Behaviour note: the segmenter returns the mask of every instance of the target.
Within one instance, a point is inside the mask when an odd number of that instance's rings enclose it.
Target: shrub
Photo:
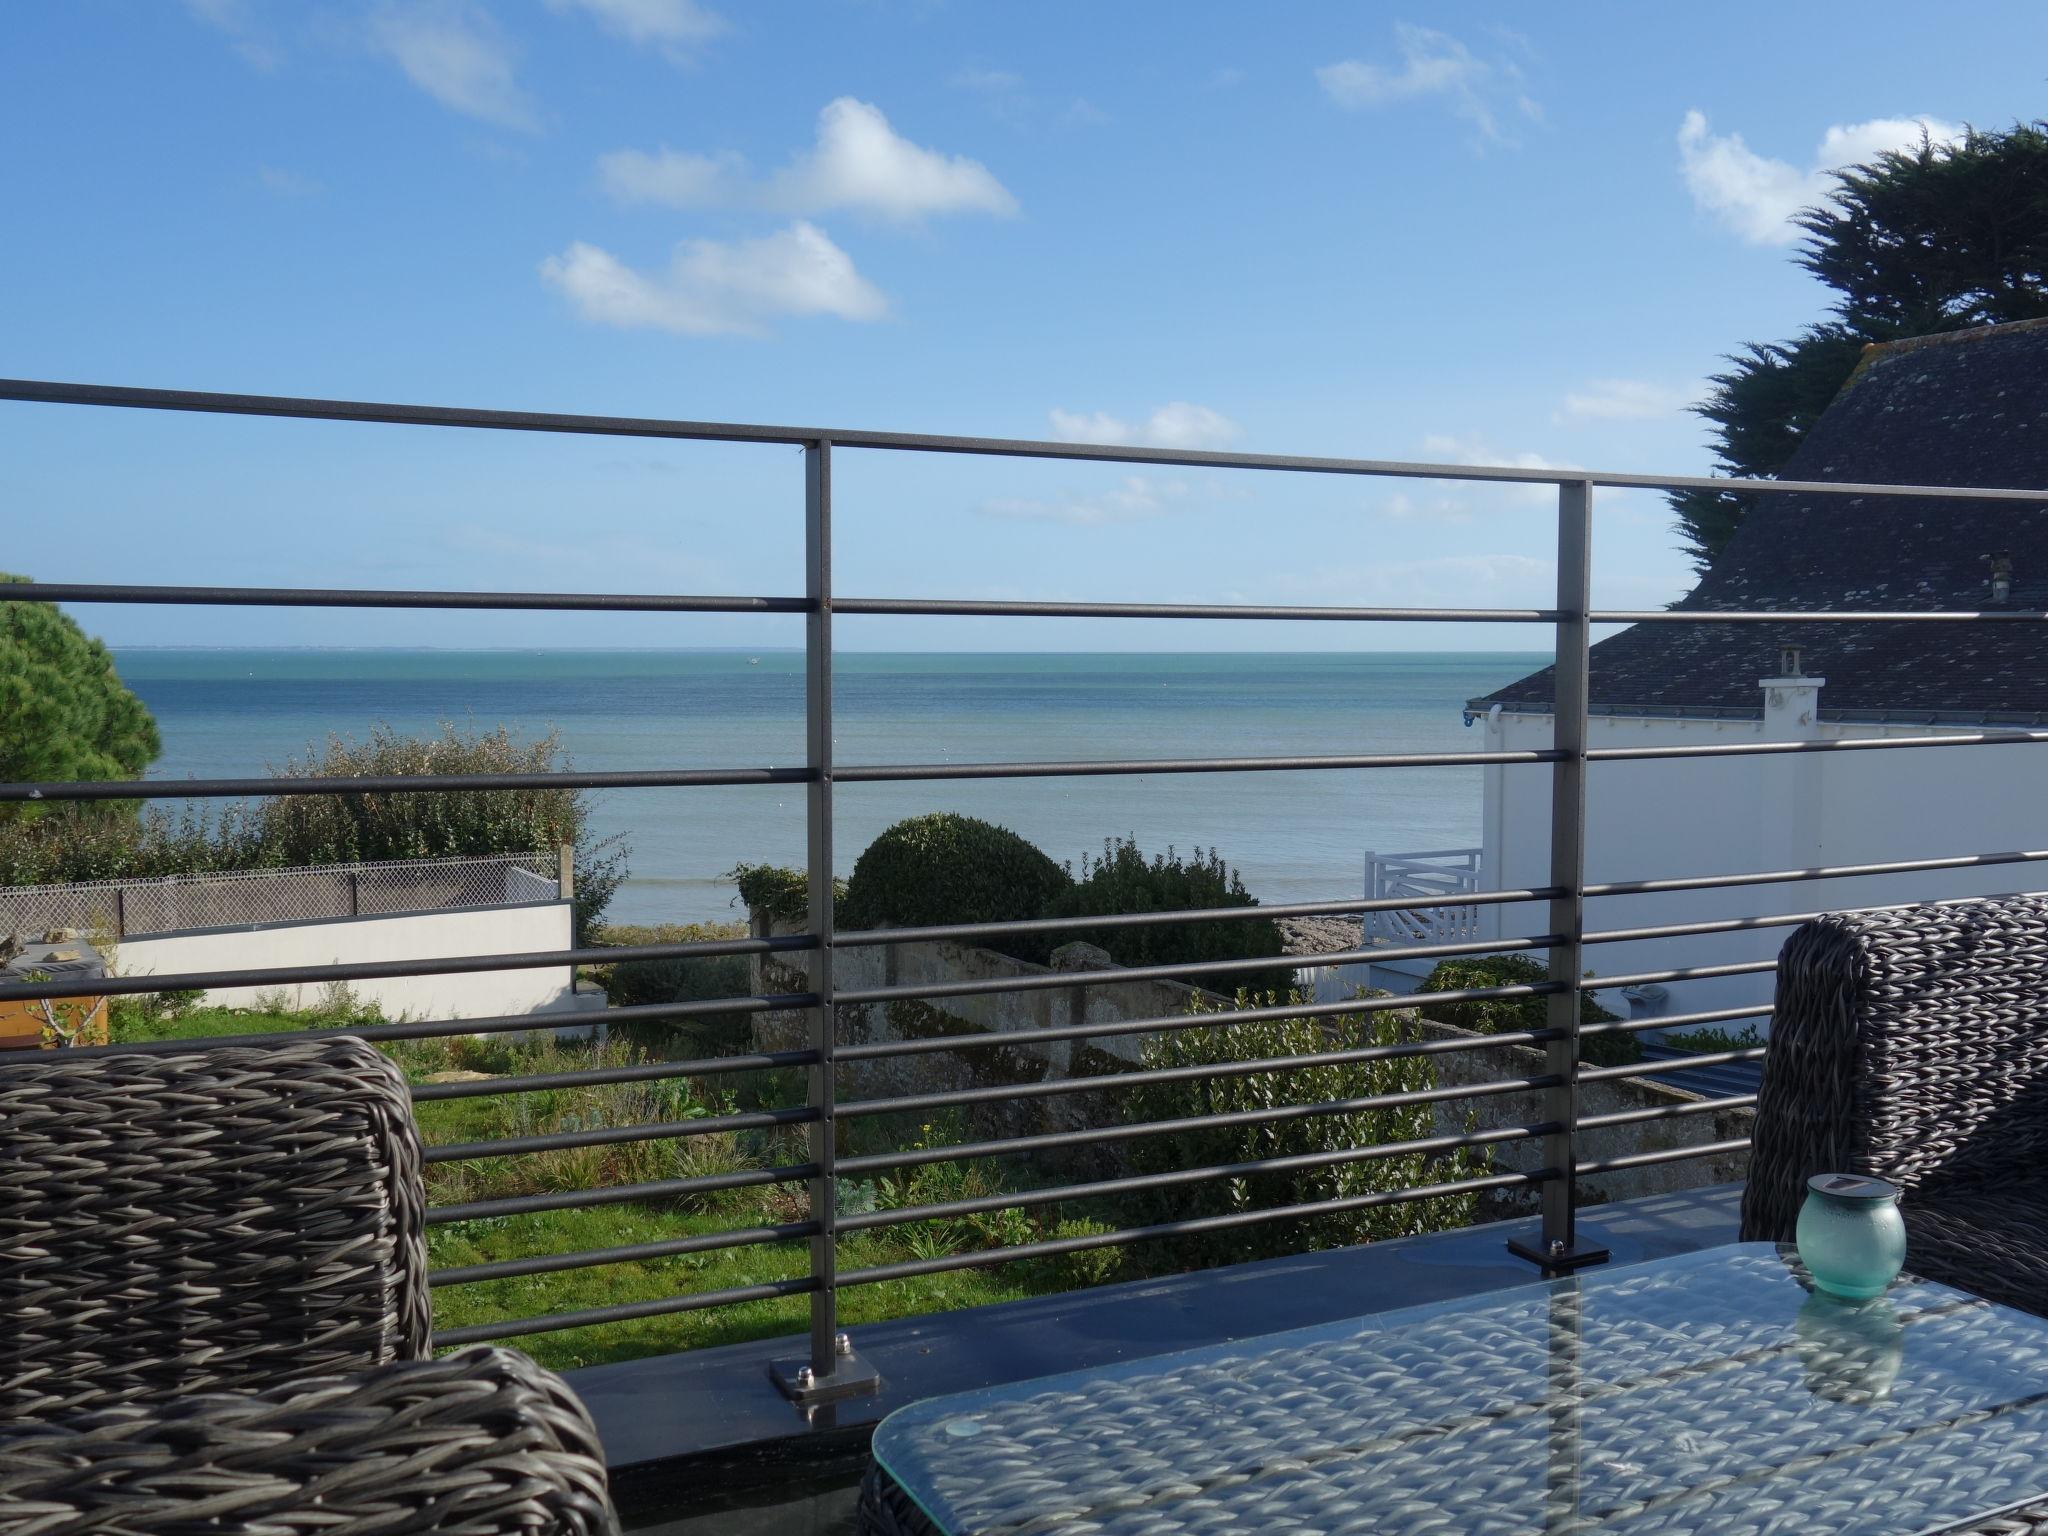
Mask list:
[[[856,862],[838,918],[846,929],[1030,920],[1045,915],[1051,903],[1071,886],[1071,877],[1038,848],[1008,829],[954,813],[936,813],[898,822],[874,840]],[[1027,961],[1044,962],[1057,939],[1050,936],[1023,936],[992,942],[988,947]]]
[[[1543,1029],[1547,1023],[1547,995],[1455,1002],[1422,1002],[1422,1015],[1433,1022],[1482,1033],[1523,1032]],[[1449,958],[1439,963],[1417,990],[1419,995],[1545,982],[1549,973],[1543,963],[1525,954]],[[1607,1034],[1585,1037],[1580,1054],[1587,1063],[1602,1066],[1632,1064],[1642,1059],[1640,1042],[1633,1034]],[[1599,1005],[1589,993],[1581,996],[1581,1023],[1612,1022],[1618,1017]]]
[[[593,930],[626,874],[627,851],[619,838],[594,839],[589,830],[589,797],[579,790],[550,788],[390,794],[279,795],[225,808],[216,815],[146,813],[136,818],[96,818],[80,813],[0,820],[0,880],[19,884],[535,851],[571,842],[575,848],[575,916],[579,943]],[[525,742],[503,727],[480,731],[444,724],[436,736],[407,737],[379,725],[364,742],[338,737],[273,771],[280,778],[545,772],[569,766],[553,733]]]
[[[1133,839],[1106,840],[1101,860],[1081,859],[1081,878],[1049,904],[1047,916],[1083,916],[1257,906],[1239,876],[1214,850],[1195,849],[1189,859],[1180,858],[1172,847],[1148,860]],[[1131,966],[1280,956],[1285,946],[1277,925],[1263,916],[1232,920],[1074,930],[1058,935],[1054,943],[1082,940],[1103,947],[1118,963]],[[1293,967],[1278,967],[1270,971],[1233,976],[1225,985],[1253,990],[1285,990],[1294,984]]]
[[[761,911],[773,920],[786,924],[802,925],[808,921],[808,876],[806,871],[781,866],[740,864],[727,873],[738,887],[740,900],[752,911]],[[843,898],[847,882],[835,880],[835,900]]]
[[[1121,1095],[1124,1117],[1134,1122],[1242,1112],[1426,1090],[1436,1086],[1435,1069],[1426,1057],[1404,1057],[1142,1085]],[[1171,1136],[1149,1136],[1129,1142],[1133,1172],[1148,1173],[1321,1153],[1424,1138],[1436,1134],[1433,1107],[1426,1104],[1191,1129]],[[1438,1160],[1411,1154],[1172,1187],[1137,1198],[1130,1224],[1284,1207],[1385,1192],[1472,1176],[1483,1169],[1469,1153]],[[1386,1011],[1323,1018],[1196,1025],[1147,1038],[1142,1056],[1144,1068],[1211,1067],[1281,1056],[1316,1055],[1357,1047],[1396,1044],[1413,1033],[1400,1016]],[[1474,1196],[1461,1195],[1246,1226],[1176,1241],[1174,1253],[1213,1265],[1468,1225],[1477,1211]],[[1284,999],[1239,992],[1237,1006],[1272,1006]]]
[[[592,979],[604,989],[613,1007],[696,1001],[749,995],[752,985],[748,958],[742,955],[625,961],[591,968]],[[613,1021],[613,1032],[635,1043],[679,1057],[724,1054],[743,1048],[750,1037],[751,1017],[743,1011],[644,1021]],[[739,925],[668,924],[651,926],[606,925],[595,937],[604,945],[672,944],[745,936]]]

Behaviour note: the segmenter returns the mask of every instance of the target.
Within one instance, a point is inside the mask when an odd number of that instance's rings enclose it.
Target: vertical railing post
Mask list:
[[[1575,1228],[1581,1010],[1584,961],[1585,811],[1589,713],[1591,528],[1592,482],[1562,481],[1558,501],[1553,747],[1560,755],[1552,764],[1549,884],[1561,891],[1548,902],[1547,932],[1559,936],[1548,949],[1548,980],[1562,988],[1548,995],[1545,1028],[1555,1033],[1546,1046],[1546,1073],[1557,1081],[1544,1092],[1543,1118],[1555,1127],[1543,1140],[1544,1163],[1554,1174],[1541,1185],[1541,1233],[1535,1244],[1512,1239],[1510,1250],[1539,1264],[1548,1273],[1559,1273],[1608,1258],[1607,1250],[1579,1243]]]
[[[820,438],[805,445],[805,565],[807,598],[805,688],[807,791],[807,928],[817,942],[810,954],[810,987],[818,1000],[813,1008],[810,1047],[817,1058],[808,1071],[809,1153],[815,1172],[808,1182],[810,1214],[817,1230],[810,1241],[810,1323],[806,1358],[776,1364],[772,1374],[800,1407],[877,1388],[879,1377],[854,1351],[837,1322],[836,1023],[833,977],[834,955],[831,442]]]

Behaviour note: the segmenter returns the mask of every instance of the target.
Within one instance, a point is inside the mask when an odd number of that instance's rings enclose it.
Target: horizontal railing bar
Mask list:
[[[278,967],[0,984],[0,1000],[138,995],[167,991],[460,974],[579,965],[605,965],[627,960],[684,959],[816,949],[815,937],[806,933],[763,938],[693,941],[665,944],[585,947],[566,950],[357,962],[316,966]],[[528,1028],[564,1027],[562,1022],[578,1015],[533,1015]]]
[[[1308,606],[1288,605],[1222,604],[836,597],[832,600],[835,613],[881,615],[1066,617],[1310,621],[1350,621],[1554,623],[1559,614],[1551,609]]]
[[[2038,624],[2048,620],[2048,612],[2033,610],[1804,610],[1798,611],[1677,609],[1652,610],[1595,610],[1588,615],[1592,623],[1899,623],[2018,622]]]
[[[680,1139],[735,1131],[811,1123],[819,1117],[815,1108],[795,1106],[787,1108],[702,1117],[690,1120],[598,1127],[584,1130],[429,1146],[422,1150],[423,1162],[430,1165],[644,1141]]]
[[[1775,971],[1778,962],[1774,959],[1709,966],[1688,967],[1613,976],[1596,976],[1587,978],[1583,990],[1599,990],[1647,984],[1765,973]]]
[[[427,1208],[423,1216],[428,1225],[569,1209],[580,1209],[647,1200],[665,1200],[731,1189],[800,1182],[816,1176],[816,1165],[806,1164],[768,1169],[753,1169],[684,1178],[506,1197]]]
[[[966,1105],[1104,1091],[1120,1091],[1147,1085],[1302,1070],[1384,1059],[1402,1047],[1372,1047],[1355,1050],[1176,1067],[1006,1085],[839,1103],[837,1113],[842,1119],[911,1112]],[[1375,1096],[1361,1107],[1390,1108],[1555,1086],[1561,1080],[1552,1074]],[[1460,1047],[1478,1049],[1495,1042],[1488,1036]]]
[[[1750,1138],[1740,1138],[1701,1145],[1630,1154],[1578,1163],[1575,1172],[1580,1176],[1653,1165],[1746,1150],[1752,1145]]]
[[[878,1229],[932,1220],[945,1220],[997,1210],[1067,1203],[1224,1179],[1283,1174],[1364,1161],[1453,1150],[1537,1138],[1555,1131],[1555,1124],[1495,1128],[1484,1131],[1179,1170],[987,1196],[979,1198],[840,1216],[838,1226],[841,1231]]]
[[[1760,1045],[1708,1053],[1689,1053],[1681,1057],[1620,1066],[1581,1068],[1576,1076],[1580,1083],[1654,1076],[1695,1069],[1763,1060],[1767,1053],[1766,1047]]]
[[[818,1059],[815,1050],[803,1049],[687,1060],[665,1061],[522,1076],[493,1077],[479,1081],[417,1084],[410,1089],[414,1103],[474,1097],[487,1097],[619,1083],[645,1082],[718,1075],[726,1073],[811,1065]]]
[[[325,1034],[376,1042],[557,1029],[576,1026],[547,1022],[563,1016],[523,1014],[468,1019],[450,1019],[389,1024],[320,1026]],[[708,1014],[770,1011],[815,1006],[816,994],[794,993],[693,1001],[684,1003],[628,1005],[605,1010],[601,1021],[606,1024],[655,1021]],[[309,1030],[209,1036],[69,1048],[68,1056],[124,1054],[175,1054],[229,1048],[278,1048],[302,1042]]]
[[[2048,742],[2048,730],[2008,730],[1960,733],[1944,736],[1741,742],[1735,743],[1589,749],[1586,756],[1591,761],[1625,761],[1871,751],[2022,744]]]
[[[835,1055],[841,1061],[883,1058],[951,1050],[1001,1046],[1024,1047],[1037,1043],[1189,1029],[1417,1008],[1416,993],[1392,996],[1179,1014],[1012,1031],[990,1031],[980,1034],[866,1042],[840,1047]],[[1494,988],[1477,988],[1426,994],[1430,1005],[1538,996],[1569,990],[1568,984],[1545,982]],[[1435,1042],[1430,1049],[1450,1050],[1472,1048],[1478,1044],[1542,1043],[1556,1036],[1550,1030],[1488,1036],[1484,1042]]]
[[[1382,1106],[1381,1098],[1370,1096],[1339,1100],[1288,1104],[1265,1108],[999,1138],[981,1142],[842,1157],[838,1165],[842,1176],[867,1175],[901,1168],[1078,1147],[1089,1147],[1190,1131],[1261,1125],[1369,1111]]]
[[[836,766],[832,774],[836,782],[930,782],[946,780],[1163,775],[1436,767],[1474,767],[1501,764],[1534,764],[1560,761],[1564,755],[1552,749],[1534,750],[1388,754],[1362,754],[1271,757],[936,763],[897,765],[864,764]]]
[[[1548,899],[1562,892],[1562,888],[1536,887],[1429,897],[1392,897],[1236,907],[1189,909],[835,932],[834,948],[850,948],[918,942],[941,942],[1101,928],[1112,929],[1192,922],[1266,920],[1464,906],[1495,905]]]
[[[1511,1173],[1261,1210],[1181,1220],[1066,1239],[1054,1239],[961,1255],[908,1261],[839,1273],[840,1287],[880,1283],[956,1269],[992,1266],[1022,1259],[1045,1257],[1157,1239],[1196,1235],[1283,1220],[1301,1219],[1405,1202],[1539,1183],[1558,1176],[1553,1169]]]
[[[1910,873],[2048,861],[2048,850],[2030,850],[1761,872],[1592,883],[1583,888],[1587,898],[1737,887],[1883,874]]]
[[[1305,957],[1283,955],[1122,968],[1112,971],[1063,972],[840,990],[834,1000],[845,1005],[1068,988],[1083,984],[1114,984],[1119,982],[1172,981],[1194,976],[1229,975],[1276,969],[1318,969],[1342,965],[1539,949],[1560,941],[1555,934],[1526,938],[1511,938],[1432,945],[1341,950]]]
[[[1577,1123],[1580,1131],[1672,1118],[1677,1118],[1716,1111],[1756,1107],[1758,1095],[1750,1094],[1717,1099],[1697,1100],[1605,1114],[1582,1116]]]
[[[659,788],[808,783],[813,773],[807,767],[635,770],[607,772],[561,771],[427,775],[293,776],[0,783],[0,801],[37,803],[362,794],[453,793],[531,789],[596,789]]]
[[[433,1333],[432,1346],[439,1348],[608,1323],[622,1322],[806,1293],[817,1288],[817,1282],[808,1276],[716,1291],[470,1326]]]
[[[813,1220],[754,1227],[616,1247],[555,1253],[429,1271],[428,1284],[433,1288],[520,1277],[766,1244],[811,1236],[819,1229]]]
[[[1947,487],[1654,475],[1603,471],[1296,456],[1035,440],[453,407],[100,385],[62,381],[0,379],[0,400],[319,420],[586,435],[793,445],[829,441],[838,447],[1167,466],[1260,469],[1485,483],[1557,485],[1582,481],[1610,489],[1697,490],[1746,494],[1805,494],[2040,503],[2048,493],[2028,488]]]
[[[581,611],[617,611],[807,613],[815,606],[807,598],[772,596],[613,594],[533,592],[196,586],[24,582],[9,585],[8,600],[54,603],[133,604],[184,606]]]
[[[1796,926],[1827,916],[1851,914],[1864,915],[1912,911],[1927,907],[1961,905],[2001,898],[1987,895],[1974,895],[1937,900],[1868,906],[1833,907],[1804,912],[1665,925],[1633,929],[1605,930],[1584,935],[1582,943],[1627,941],[1753,931]]]
[[[1580,1032],[1581,1038],[1601,1034],[1633,1033],[1657,1029],[1669,1029],[1747,1019],[1768,1017],[1774,1010],[1774,1005],[1766,1004],[1644,1018],[1581,1023]]]

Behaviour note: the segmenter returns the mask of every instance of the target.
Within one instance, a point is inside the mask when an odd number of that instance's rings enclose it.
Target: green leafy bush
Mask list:
[[[808,921],[809,888],[807,871],[781,866],[740,864],[727,873],[738,887],[740,900],[752,911],[758,911],[785,925],[802,925]],[[834,880],[835,901],[844,897],[846,881]]]
[[[741,955],[690,958],[635,960],[590,968],[591,979],[605,991],[612,1007],[699,1001],[749,995],[752,986],[748,957]],[[746,1048],[752,1025],[746,1012],[732,1012],[642,1022],[617,1020],[612,1027],[621,1037],[675,1056],[720,1055]],[[670,924],[643,926],[607,925],[595,935],[601,945],[641,945],[686,943],[745,936],[741,925]]]
[[[10,883],[58,883],[78,880],[525,852],[575,845],[575,909],[579,942],[593,930],[626,874],[627,851],[619,838],[596,839],[589,830],[590,798],[578,789],[544,788],[391,794],[277,795],[223,808],[217,815],[145,813],[135,818],[97,818],[77,813],[0,820],[0,878]],[[407,737],[379,724],[364,741],[337,737],[272,771],[280,778],[539,773],[568,767],[555,734],[522,741],[504,727],[484,731],[444,724],[437,735]]]
[[[1426,1057],[1406,1057],[1144,1084],[1121,1094],[1123,1117],[1133,1122],[1228,1114],[1426,1090],[1437,1086],[1435,1068]],[[1433,1108],[1425,1104],[1198,1128],[1129,1142],[1132,1171],[1148,1173],[1324,1153],[1425,1138],[1436,1134]],[[1278,1208],[1382,1193],[1474,1176],[1484,1170],[1468,1153],[1441,1160],[1410,1154],[1176,1186],[1135,1197],[1127,1214],[1133,1224]],[[1383,1012],[1191,1026],[1147,1038],[1143,1068],[1214,1067],[1284,1056],[1306,1056],[1399,1042],[1413,1034],[1398,1013]],[[1467,1225],[1477,1213],[1475,1196],[1463,1195],[1366,1207],[1304,1219],[1278,1220],[1176,1240],[1172,1251],[1182,1264],[1227,1263]],[[1240,994],[1237,1006],[1255,1007],[1302,1001],[1301,995]]]
[[[1158,911],[1256,907],[1240,876],[1215,850],[1194,849],[1191,858],[1181,859],[1172,847],[1148,860],[1132,838],[1106,840],[1100,860],[1082,857],[1080,879],[1050,902],[1047,916],[1092,916]],[[1242,919],[1066,931],[1054,943],[1082,940],[1102,947],[1121,965],[1135,966],[1281,956],[1285,945],[1276,923],[1262,916]],[[1288,989],[1294,981],[1292,966],[1232,976],[1224,985],[1258,991]]]
[[[1546,965],[1524,953],[1452,958],[1440,962],[1418,988],[1418,995],[1539,983],[1548,979]],[[1547,1024],[1547,995],[1453,1002],[1422,1002],[1422,1015],[1433,1022],[1481,1033],[1523,1032],[1544,1029]],[[1642,1059],[1640,1042],[1634,1034],[1600,1034],[1583,1038],[1580,1055],[1589,1065],[1630,1065]],[[1600,1006],[1590,994],[1581,994],[1581,1023],[1613,1022],[1618,1016]]]
[[[1662,1044],[1691,1053],[1711,1053],[1759,1047],[1766,1043],[1753,1023],[1746,1023],[1738,1030],[1732,1031],[1715,1026],[1702,1026],[1688,1030],[1664,1034],[1660,1038]]]
[[[1073,883],[1067,872],[1031,843],[1005,828],[954,813],[936,813],[899,822],[882,833],[860,856],[848,883],[838,925],[847,929],[1028,920],[1040,917]],[[1052,936],[1025,936],[992,942],[987,946],[1020,959],[1043,962],[1059,939]]]

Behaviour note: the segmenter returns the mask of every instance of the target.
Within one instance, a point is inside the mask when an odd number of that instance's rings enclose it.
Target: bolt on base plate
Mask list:
[[[1509,1239],[1506,1245],[1510,1252],[1537,1265],[1546,1277],[1568,1273],[1577,1269],[1605,1262],[1611,1257],[1610,1249],[1581,1241],[1568,1245],[1561,1242],[1546,1246],[1533,1239]]]
[[[771,1364],[770,1373],[777,1386],[793,1403],[805,1407],[878,1391],[881,1381],[878,1371],[856,1354],[847,1335],[839,1334],[833,1368],[828,1375],[819,1375],[807,1359],[778,1361]]]

